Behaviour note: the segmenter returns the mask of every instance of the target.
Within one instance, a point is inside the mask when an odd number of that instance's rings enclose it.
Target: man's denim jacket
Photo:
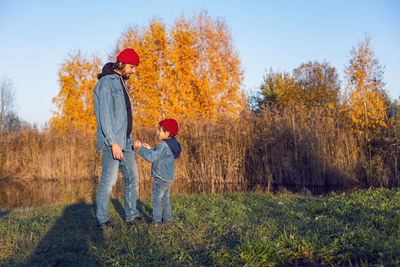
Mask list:
[[[102,77],[97,83],[94,89],[94,107],[97,124],[97,145],[98,151],[101,151],[115,143],[119,144],[122,150],[128,149],[128,141],[131,140],[131,134],[128,139],[126,136],[127,128],[127,110],[123,90],[125,90],[122,86],[122,77],[117,74],[111,74]]]

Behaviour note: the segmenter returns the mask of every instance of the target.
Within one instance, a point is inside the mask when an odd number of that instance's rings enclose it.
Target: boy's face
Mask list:
[[[157,130],[157,135],[159,140],[167,139],[169,137],[169,133],[166,131],[164,131],[164,129],[160,127],[158,127]]]

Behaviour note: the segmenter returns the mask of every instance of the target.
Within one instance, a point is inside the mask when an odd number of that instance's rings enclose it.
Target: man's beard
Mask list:
[[[128,80],[130,78],[130,74],[127,74],[123,69],[121,72],[121,75],[124,80]]]
[[[130,77],[130,75],[125,75],[127,74],[122,72],[121,75],[121,76],[124,80],[128,80]]]

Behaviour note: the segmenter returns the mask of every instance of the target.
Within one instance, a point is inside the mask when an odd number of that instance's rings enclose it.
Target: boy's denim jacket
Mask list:
[[[181,147],[179,143],[174,139],[164,139],[164,141],[159,144],[157,148],[152,148],[148,150],[142,146],[137,153],[143,157],[148,162],[152,163],[151,174],[151,178],[158,177],[163,179],[171,181],[174,179],[175,167],[175,161],[179,156],[181,151]]]
[[[97,145],[98,151],[104,150],[106,148],[111,146],[111,144],[118,143],[123,151],[127,148],[128,140],[132,138],[130,134],[129,139],[126,137],[127,127],[127,110],[123,90],[126,90],[121,85],[122,77],[117,74],[111,74],[102,77],[97,83],[94,89],[94,107],[97,124]]]

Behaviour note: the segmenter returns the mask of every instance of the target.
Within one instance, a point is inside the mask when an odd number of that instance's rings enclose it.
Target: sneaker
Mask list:
[[[97,229],[102,230],[106,229],[107,228],[113,228],[113,226],[110,221],[109,221],[102,223],[98,222],[100,221],[96,221],[96,225]]]
[[[153,221],[152,224],[153,227],[158,228],[161,226],[161,222],[159,222]]]
[[[142,218],[141,217],[137,217],[132,220],[127,222],[126,221],[126,225],[127,227],[131,227],[133,226],[141,223],[142,222]]]

